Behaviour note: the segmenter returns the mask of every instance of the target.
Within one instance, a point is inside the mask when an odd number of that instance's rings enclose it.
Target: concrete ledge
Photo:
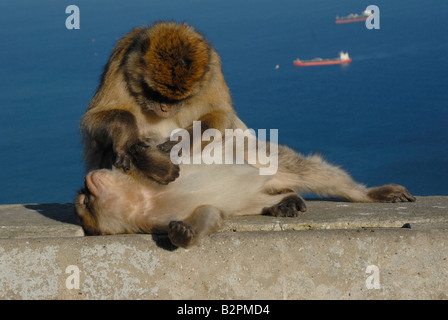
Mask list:
[[[164,235],[129,235],[94,237],[83,237],[73,218],[72,205],[0,205],[0,298],[5,299],[448,299],[448,197],[418,197],[417,203],[379,204],[358,204],[329,201],[308,201],[308,213],[299,218],[242,217],[229,220],[223,230],[205,239],[200,245],[187,250],[173,248]],[[400,228],[408,222],[412,229]],[[75,286],[79,274],[79,290]]]
[[[83,229],[76,223],[74,204],[15,204],[11,205],[0,205],[0,238],[22,238],[63,237],[84,236]]]

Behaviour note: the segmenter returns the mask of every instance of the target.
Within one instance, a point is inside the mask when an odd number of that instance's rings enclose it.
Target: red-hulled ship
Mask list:
[[[298,59],[294,60],[294,65],[299,67],[306,66],[326,65],[341,64],[349,63],[352,61],[350,57],[349,56],[348,52],[345,53],[341,51],[338,58],[328,59],[317,58],[310,60],[302,60]]]
[[[341,17],[337,16],[335,20],[336,25],[337,24],[341,24],[357,22],[366,21],[368,17],[372,14],[370,11],[365,11],[360,14],[350,14],[347,16]]]

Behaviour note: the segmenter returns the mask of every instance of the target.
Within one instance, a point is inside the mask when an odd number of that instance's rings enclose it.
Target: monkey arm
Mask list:
[[[88,162],[95,168],[109,168],[113,165],[117,168],[122,169],[126,172],[134,168],[145,177],[153,180],[162,184],[166,184],[176,179],[179,174],[179,169],[177,165],[173,164],[167,156],[151,145],[152,141],[148,139],[141,139],[136,120],[134,116],[130,111],[119,109],[112,109],[94,112],[90,111],[84,115],[81,125],[85,140],[91,143],[85,147],[87,150],[86,155]]]
[[[96,154],[100,154],[103,158],[107,153],[111,159],[101,159],[103,163],[110,163],[119,168],[123,168],[126,172],[130,167],[130,160],[127,154],[131,146],[138,143],[138,129],[135,118],[131,112],[120,109],[113,109],[109,110],[97,111],[92,110],[88,111],[82,118],[81,127],[84,136],[84,140],[92,142],[97,150]],[[108,152],[112,148],[113,153]],[[87,149],[93,146],[86,146]]]

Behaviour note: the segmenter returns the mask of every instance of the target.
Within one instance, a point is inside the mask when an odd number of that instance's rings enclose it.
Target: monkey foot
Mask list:
[[[403,202],[415,202],[416,198],[410,194],[406,188],[402,186],[394,184],[390,184],[382,186],[370,188],[367,194],[373,201],[378,202],[386,202],[390,203]]]
[[[279,203],[271,207],[264,208],[262,212],[263,215],[270,215],[278,217],[297,217],[300,212],[306,212],[306,206],[304,200],[298,195],[291,195],[286,197]]]
[[[171,242],[176,246],[185,248],[189,246],[193,243],[195,237],[195,233],[191,226],[182,221],[171,221],[169,224],[168,236]]]

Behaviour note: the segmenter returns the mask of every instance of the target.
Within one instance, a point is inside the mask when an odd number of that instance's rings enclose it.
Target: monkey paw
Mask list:
[[[395,184],[390,184],[382,186],[370,188],[367,194],[373,201],[378,202],[386,202],[390,203],[403,202],[415,202],[416,198],[410,194],[406,188],[402,186]]]
[[[141,142],[134,145],[130,148],[130,152],[133,164],[141,171],[142,175],[161,184],[167,184],[177,179],[179,176],[180,169],[178,165],[174,164],[169,157],[157,149],[150,144],[143,142]]]
[[[132,145],[127,150],[126,147],[119,150],[126,150],[119,152],[117,150],[114,165],[117,169],[123,169],[124,173],[131,169],[132,161],[136,154],[140,154],[144,152],[148,152],[153,147],[150,139],[146,139],[145,141],[137,143]]]
[[[179,177],[180,173],[180,167],[172,163],[169,158],[165,161],[158,159],[153,158],[150,162],[154,166],[141,168],[142,172],[146,177],[159,183],[159,184],[166,185],[175,180]]]
[[[298,195],[291,195],[286,197],[279,203],[271,207],[264,208],[262,212],[263,215],[270,215],[278,217],[297,217],[300,212],[306,212],[306,206],[304,200]]]
[[[155,170],[147,174],[149,178],[163,185],[165,185],[177,179],[178,178],[180,174],[180,170],[179,166],[169,162],[170,163],[166,163]]]
[[[189,246],[193,243],[195,237],[195,233],[191,226],[182,221],[171,221],[169,224],[168,236],[171,242],[178,247],[182,247],[185,248]]]

